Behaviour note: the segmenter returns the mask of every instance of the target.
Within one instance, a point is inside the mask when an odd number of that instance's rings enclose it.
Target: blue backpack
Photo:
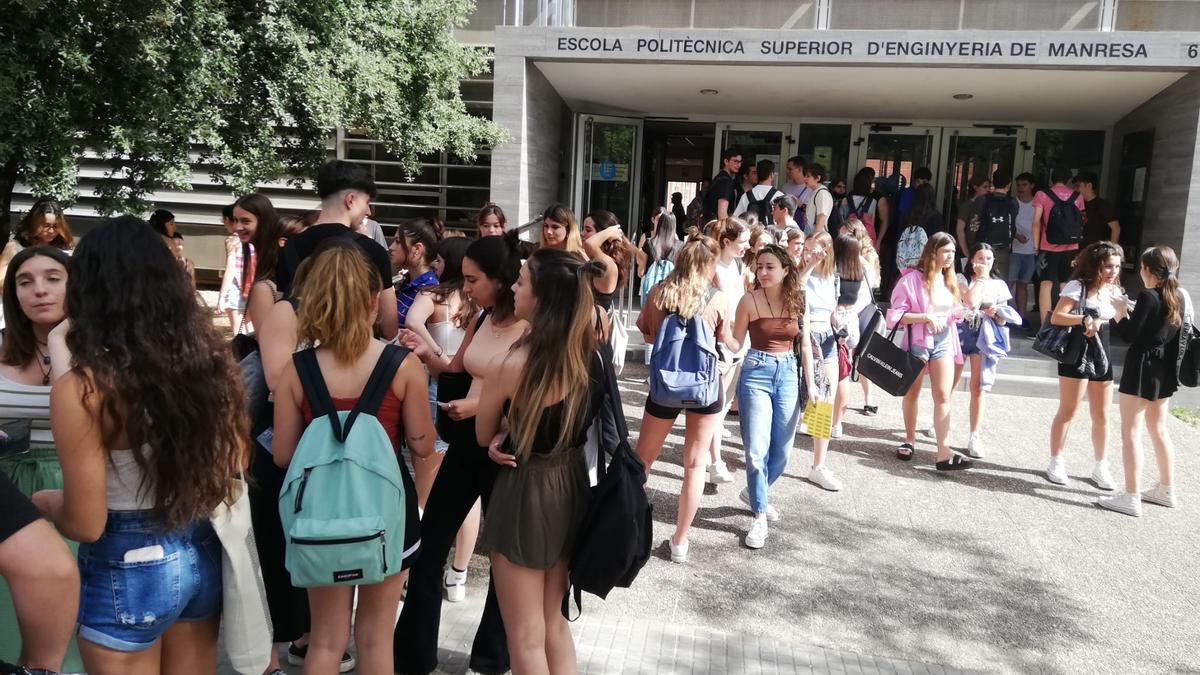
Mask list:
[[[642,279],[640,293],[642,306],[645,306],[650,290],[657,284],[668,277],[674,268],[674,263],[667,258],[663,258],[654,262],[647,270]]]
[[[704,320],[702,311],[687,320],[674,313],[667,315],[658,329],[650,362],[650,399],[663,407],[688,409],[703,408],[717,401],[720,394],[720,379],[717,367],[718,355],[715,336]],[[701,306],[706,308],[715,292],[710,288]]]
[[[285,563],[295,587],[375,584],[402,570],[405,530],[405,492],[400,468],[391,440],[375,415],[408,349],[388,344],[374,368],[354,409],[336,412],[312,348],[295,353],[293,359],[314,419],[304,431],[286,473],[278,504],[286,542]]]

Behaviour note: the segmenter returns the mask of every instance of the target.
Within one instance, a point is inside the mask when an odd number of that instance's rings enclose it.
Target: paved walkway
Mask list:
[[[691,534],[691,560],[683,566],[669,563],[666,540],[673,530],[681,475],[680,435],[672,436],[650,474],[649,491],[656,517],[654,555],[631,590],[617,589],[606,601],[585,597],[585,615],[575,626],[581,671],[595,673],[862,673],[887,672],[1139,673],[1200,672],[1200,576],[1194,573],[1200,554],[1200,503],[1191,496],[1200,465],[1196,455],[1198,431],[1172,419],[1170,429],[1179,448],[1177,472],[1182,504],[1175,511],[1148,505],[1141,520],[1103,511],[1090,503],[1099,493],[1084,479],[1090,467],[1089,421],[1083,416],[1071,431],[1067,459],[1073,482],[1060,488],[1043,480],[1049,425],[1055,402],[1001,395],[991,399],[984,436],[990,453],[975,471],[947,476],[934,472],[932,442],[922,439],[913,463],[899,463],[892,453],[902,434],[899,401],[883,396],[879,416],[870,419],[852,411],[846,422],[847,439],[834,442],[830,464],[847,485],[843,493],[826,493],[803,479],[811,461],[810,442],[801,436],[786,475],[772,488],[771,501],[783,513],[764,548],[755,552],[740,545],[749,517],[736,496],[745,483],[736,418],[730,418],[726,460],[737,471],[735,483],[708,488]],[[462,672],[477,618],[487,563],[476,555],[467,603],[446,606],[442,643],[446,672]],[[634,366],[622,378],[627,413],[635,433],[645,395],[644,369]],[[1113,405],[1110,447],[1115,478],[1122,479],[1117,408]],[[967,414],[967,396],[955,394],[953,416],[959,429]],[[922,420],[929,420],[929,397],[922,399]],[[965,445],[965,433],[957,433],[952,444]],[[1152,456],[1145,476],[1155,475]]]

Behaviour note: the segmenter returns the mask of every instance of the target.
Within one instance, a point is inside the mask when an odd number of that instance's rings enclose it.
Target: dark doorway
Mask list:
[[[650,214],[658,206],[670,207],[670,193],[674,191],[682,192],[685,207],[699,191],[701,182],[714,174],[713,161],[715,125],[711,123],[697,123],[661,120],[646,120],[644,124],[642,187],[638,212],[638,231],[648,228]]]
[[[1120,241],[1127,261],[1136,260],[1143,246],[1142,237],[1149,185],[1155,130],[1150,129],[1124,135],[1122,142],[1115,204],[1121,228]]]

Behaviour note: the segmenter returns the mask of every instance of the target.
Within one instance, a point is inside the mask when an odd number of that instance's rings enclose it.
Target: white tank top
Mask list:
[[[727,264],[720,260],[717,261],[716,274],[720,287],[728,301],[727,321],[732,321],[736,314],[737,307],[745,293],[745,285],[742,273],[739,268],[739,262],[736,258]],[[749,340],[746,340],[742,348],[735,356],[744,356],[749,350]]]
[[[110,511],[136,511],[152,509],[154,505],[153,486],[149,484],[142,486],[143,473],[136,462],[132,450],[115,450],[110,452],[111,462],[107,467],[106,478],[107,508]],[[149,455],[152,451],[146,447],[145,452]]]

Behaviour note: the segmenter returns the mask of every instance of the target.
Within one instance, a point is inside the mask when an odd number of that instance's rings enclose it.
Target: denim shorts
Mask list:
[[[922,345],[912,345],[909,352],[927,361],[931,361],[952,356],[953,354],[953,345],[952,340],[955,339],[955,332],[952,330],[953,326],[949,326],[940,333],[933,335],[933,344],[932,348],[927,348]]]
[[[1031,254],[1012,253],[1010,257],[1008,271],[1008,279],[1012,281],[1025,282],[1027,283],[1033,280],[1036,267],[1036,258],[1035,254]]]
[[[80,637],[103,647],[122,652],[137,652],[150,648],[176,621],[196,621],[208,619],[220,613],[222,601],[221,545],[208,520],[198,521],[177,532],[162,532],[159,520],[149,511],[109,511],[104,532],[96,542],[80,544],[78,557],[82,585],[78,620]],[[137,560],[128,561],[131,552]]]
[[[826,327],[825,329],[812,331],[812,337],[820,347],[823,362],[828,363],[837,361],[837,336],[836,332]]]

